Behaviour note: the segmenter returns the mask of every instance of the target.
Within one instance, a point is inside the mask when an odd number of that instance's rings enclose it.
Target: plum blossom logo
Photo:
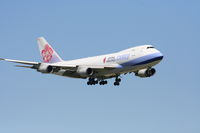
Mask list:
[[[106,63],[106,56],[103,60],[103,63]]]
[[[41,53],[43,58],[43,60],[44,62],[48,62],[52,59],[53,51],[51,47],[50,47],[47,43]]]

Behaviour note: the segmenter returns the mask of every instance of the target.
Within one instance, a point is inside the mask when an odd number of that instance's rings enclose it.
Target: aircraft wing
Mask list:
[[[24,61],[18,60],[6,59],[0,58],[0,60],[2,60],[10,62],[18,63],[28,65],[38,65],[40,63],[36,62]]]
[[[54,64],[44,63],[49,65],[51,66],[55,69],[59,70],[61,69],[68,70],[72,71],[70,70],[76,70],[79,66],[82,67],[86,67],[91,68],[95,70],[111,69],[114,69],[118,67],[118,64],[106,65],[75,65],[71,64],[73,65],[69,64]],[[16,65],[16,67],[21,67],[34,69],[38,69],[38,68],[40,64],[44,64],[42,63],[38,62],[24,61],[20,60],[6,59],[0,58],[0,60],[9,61],[7,62],[12,62],[22,64],[24,65]]]

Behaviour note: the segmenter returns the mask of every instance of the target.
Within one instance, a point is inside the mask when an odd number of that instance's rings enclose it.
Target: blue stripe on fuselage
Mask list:
[[[155,61],[162,60],[163,56],[162,53],[158,52],[157,53],[151,54],[137,58],[129,61],[119,65],[123,66],[121,67],[126,66],[130,66],[141,65],[150,63]]]

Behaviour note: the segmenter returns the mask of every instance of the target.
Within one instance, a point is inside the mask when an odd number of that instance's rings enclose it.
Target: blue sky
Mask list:
[[[50,75],[43,75],[34,71],[15,67],[13,63],[0,62],[0,79],[1,83],[0,92],[0,132],[7,133],[27,133],[44,132],[53,133],[57,132],[64,133],[68,132],[73,133],[123,133],[121,132],[131,133],[135,132],[140,133],[175,133],[179,132],[184,133],[200,133],[200,104],[199,69],[200,65],[199,61],[200,37],[200,2],[197,0],[171,0],[167,1],[153,0],[149,1],[145,0],[119,1],[113,0],[87,1],[41,1],[37,0],[31,1],[19,0],[21,1],[0,0],[0,57],[33,61],[40,61],[39,53],[36,41],[37,37],[44,36],[53,46],[63,59],[67,60],[114,52],[134,46],[146,44],[152,44],[164,54],[165,58],[160,64],[156,66],[157,73],[154,77],[143,79],[131,75],[123,76],[123,80],[120,87],[113,87],[113,79],[108,81],[110,84],[106,86],[87,86],[85,80],[80,80]]]

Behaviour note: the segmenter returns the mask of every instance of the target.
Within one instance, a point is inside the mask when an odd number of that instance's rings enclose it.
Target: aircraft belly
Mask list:
[[[139,70],[151,67],[159,63],[161,61],[155,61],[153,62],[141,65],[129,66],[124,67],[122,68],[118,68],[111,70],[107,71],[103,71],[99,73],[96,75],[94,76],[105,77],[114,77],[114,76],[122,74],[131,72],[135,72]]]
[[[81,77],[80,75],[73,71],[60,70],[60,71],[53,73],[54,74],[61,76],[73,78],[81,78],[85,79],[85,77]]]
[[[155,61],[153,62],[141,65],[129,66],[125,66],[121,68],[118,68],[109,70],[105,70],[105,69],[95,72],[93,75],[89,76],[85,76],[85,77],[80,75],[74,71],[66,70],[68,71],[64,70],[61,70],[57,72],[53,73],[54,74],[67,77],[76,78],[80,78],[84,79],[89,77],[100,78],[109,78],[126,73],[133,72],[137,72],[139,70],[151,67],[159,63],[161,61]]]

